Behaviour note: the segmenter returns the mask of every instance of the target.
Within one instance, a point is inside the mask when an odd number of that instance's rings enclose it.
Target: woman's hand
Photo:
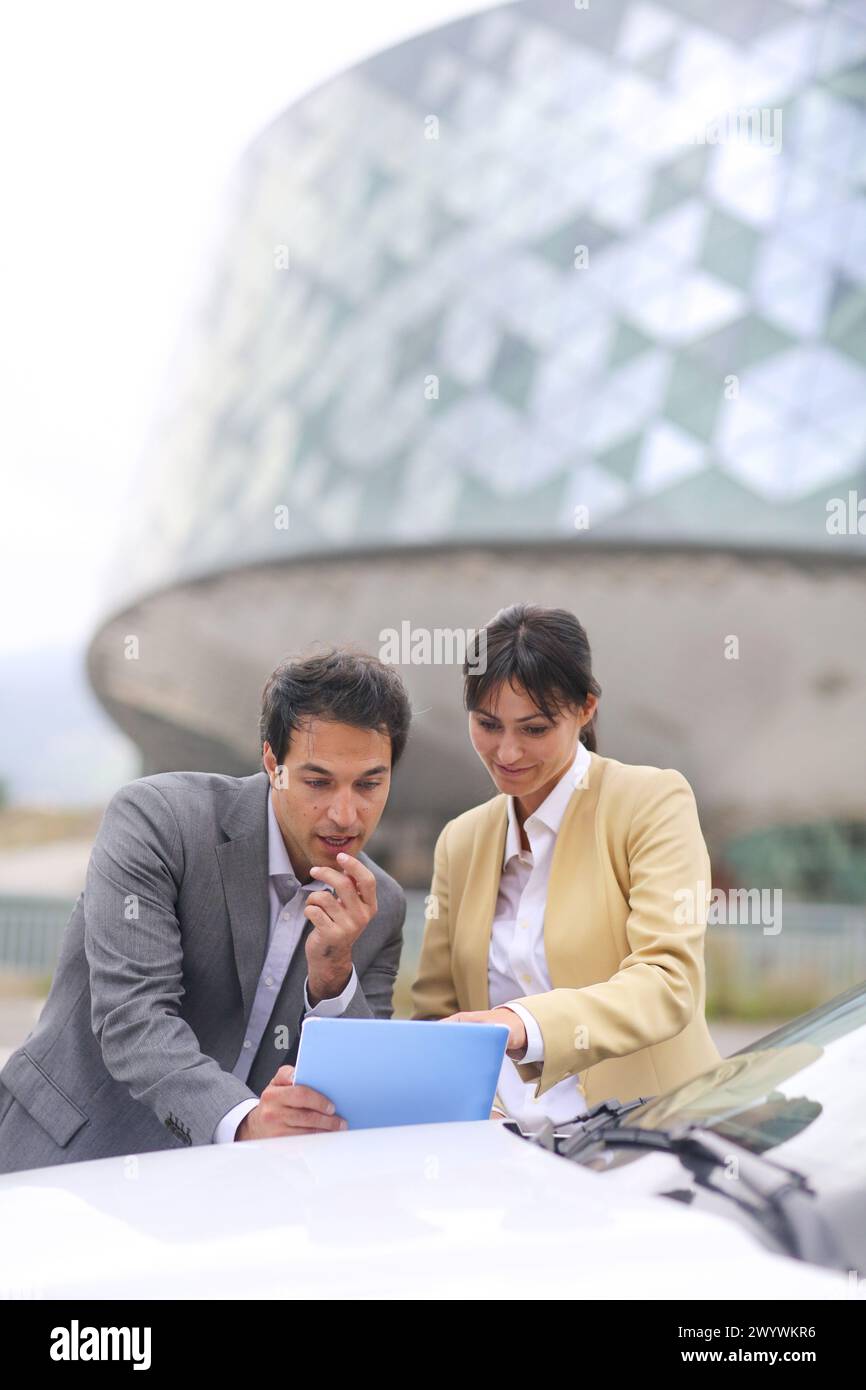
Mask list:
[[[460,1022],[505,1025],[509,1030],[509,1037],[505,1052],[512,1060],[519,1061],[526,1050],[527,1040],[525,1027],[521,1018],[513,1011],[504,1006],[485,1011],[466,1011],[456,1013],[440,1021],[447,1022]]]

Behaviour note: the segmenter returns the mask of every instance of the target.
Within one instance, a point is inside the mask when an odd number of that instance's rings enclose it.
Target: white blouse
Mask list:
[[[527,1051],[521,1062],[542,1061],[544,1048],[540,1027],[526,1008],[511,1001],[529,995],[552,990],[545,952],[543,928],[548,884],[557,835],[567,806],[575,787],[582,781],[591,761],[587,748],[580,742],[574,760],[538,809],[526,819],[524,827],[531,846],[529,851],[522,850],[513,797],[507,797],[508,825],[499,890],[493,919],[488,965],[489,1002],[491,1008],[507,1004],[523,1019],[527,1033]],[[577,1084],[577,1076],[566,1078],[537,1099],[534,1095],[536,1082],[523,1082],[513,1062],[506,1057],[499,1077],[498,1096],[511,1117],[528,1133],[538,1129],[547,1118],[558,1124],[576,1117],[587,1109],[586,1099]]]

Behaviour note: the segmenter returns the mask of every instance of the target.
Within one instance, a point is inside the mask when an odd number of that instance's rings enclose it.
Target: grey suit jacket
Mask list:
[[[212,1142],[216,1123],[240,1100],[258,1097],[281,1065],[295,1060],[304,1008],[306,926],[292,958],[246,1084],[233,1074],[267,950],[269,927],[267,776],[263,771],[245,778],[190,772],[158,774],[130,782],[115,794],[104,815],[89,861],[85,886],[67,925],[50,993],[37,1024],[0,1072],[0,1172]],[[359,856],[376,876],[378,911],[352,950],[359,986],[344,1016],[390,1018],[393,986],[399,963],[406,902],[398,883],[363,853]]]

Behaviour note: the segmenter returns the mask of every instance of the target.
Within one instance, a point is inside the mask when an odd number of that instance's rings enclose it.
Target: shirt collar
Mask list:
[[[527,832],[530,836],[531,823],[537,821],[557,835],[572,794],[585,775],[591,761],[589,751],[583,743],[579,742],[575,757],[569,768],[564,772],[542,804],[526,821]],[[507,796],[507,814],[508,822],[503,861],[503,869],[511,859],[522,852],[519,827],[516,815],[513,796]]]

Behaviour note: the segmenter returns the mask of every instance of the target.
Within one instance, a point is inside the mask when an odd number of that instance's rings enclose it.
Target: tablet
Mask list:
[[[308,1017],[303,1023],[294,1080],[327,1095],[351,1129],[489,1119],[510,1030],[501,1025],[399,1020]]]

